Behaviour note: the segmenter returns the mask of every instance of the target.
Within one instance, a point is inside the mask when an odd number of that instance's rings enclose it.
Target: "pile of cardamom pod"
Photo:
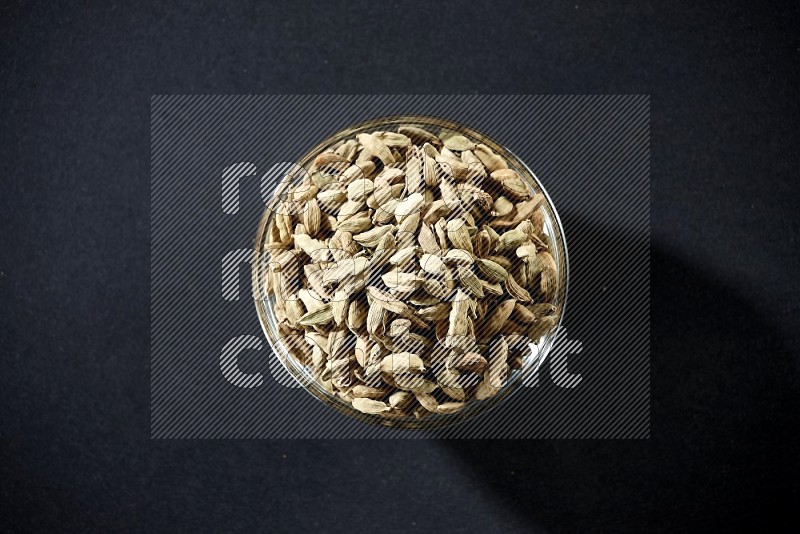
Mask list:
[[[263,286],[278,321],[279,337],[289,353],[326,390],[362,412],[388,418],[423,417],[431,413],[450,414],[462,411],[468,402],[489,399],[507,384],[511,370],[523,367],[530,345],[557,325],[559,310],[552,304],[559,285],[558,270],[550,251],[552,244],[544,229],[543,194],[534,194],[524,179],[485,144],[477,144],[458,132],[443,131],[438,135],[417,126],[399,126],[396,131],[363,132],[324,151],[286,187],[277,191],[264,245],[267,260]]]

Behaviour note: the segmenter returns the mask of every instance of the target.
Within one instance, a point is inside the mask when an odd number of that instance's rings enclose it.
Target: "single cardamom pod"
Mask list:
[[[440,136],[445,147],[450,150],[460,151],[471,150],[475,149],[475,144],[463,135],[450,133],[447,137]]]
[[[417,241],[424,252],[430,254],[435,254],[441,251],[439,246],[433,233],[427,224],[422,224],[419,229],[419,232],[417,236]]]
[[[388,412],[391,408],[386,403],[369,398],[363,398],[357,397],[352,400],[352,406],[357,410],[363,413],[370,414],[378,414]]]
[[[477,266],[479,271],[483,274],[489,282],[504,282],[508,276],[508,272],[500,265],[492,260],[477,258],[475,261],[475,265]]]
[[[479,354],[472,352],[467,352],[456,357],[451,363],[451,367],[458,370],[468,371],[476,373],[481,373],[488,363],[486,359]]]
[[[496,154],[485,144],[477,144],[474,150],[475,155],[476,155],[490,173],[498,170],[507,168],[507,165],[504,159],[500,156]]]
[[[528,235],[518,230],[509,230],[500,236],[495,249],[498,252],[515,249],[527,241],[528,241]]]
[[[514,298],[504,301],[495,307],[494,311],[488,320],[483,325],[482,334],[482,338],[487,339],[491,339],[494,335],[498,333],[510,316],[514,308],[515,302]]]
[[[387,287],[397,293],[411,293],[417,290],[425,280],[413,274],[394,270],[381,275],[381,279]]]
[[[402,239],[404,243],[404,246],[412,246],[414,236],[417,232],[418,226],[419,228],[421,218],[419,212],[418,212],[405,216],[404,218],[397,228],[398,234]]]
[[[355,158],[357,153],[358,145],[357,141],[350,139],[340,145],[340,146],[336,148],[335,153],[340,156],[344,158],[348,161],[353,161]]]
[[[337,226],[337,231],[346,232],[353,234],[357,234],[369,230],[373,226],[368,214],[364,213],[338,223]]]
[[[412,194],[423,191],[423,158],[424,156],[416,146],[410,146],[407,152],[405,168],[406,180],[406,190]]]
[[[399,202],[395,210],[395,217],[398,223],[401,223],[408,216],[412,214],[418,214],[424,202],[424,196],[420,193],[413,193],[403,201]]]
[[[446,226],[447,236],[453,246],[466,251],[472,253],[473,249],[469,234],[469,231],[464,221],[460,217],[449,221]]]
[[[527,308],[523,305],[521,303],[517,302],[514,307],[512,315],[515,319],[520,321],[524,323],[532,323],[536,321],[536,316]]]
[[[542,293],[547,300],[551,300],[554,296],[558,286],[557,267],[551,254],[545,251],[541,251],[537,255],[540,261],[542,269],[541,274],[541,280],[540,285]]]
[[[317,326],[325,324],[333,320],[333,313],[330,304],[324,304],[324,305],[312,311],[308,312],[298,319],[299,324],[307,326]]]
[[[420,309],[417,314],[424,320],[429,321],[438,321],[447,318],[450,312],[450,307],[449,303],[440,303],[435,305]]]
[[[399,250],[392,255],[389,259],[389,263],[393,265],[405,266],[408,265],[415,256],[417,251],[417,246],[409,246]]]
[[[436,409],[437,413],[446,415],[448,414],[452,414],[462,411],[466,406],[466,402],[444,402],[446,403],[439,404]]]
[[[460,283],[474,295],[479,298],[484,298],[484,292],[480,281],[476,275],[468,268],[459,265],[457,272]]]
[[[476,156],[472,150],[466,150],[461,153],[461,160],[468,166],[469,172],[468,180],[474,182],[483,180],[488,176],[485,168],[480,159]],[[489,198],[491,202],[491,194]]]
[[[517,200],[523,200],[529,198],[531,195],[530,189],[526,183],[522,178],[517,177],[502,182],[502,188],[509,196]]]
[[[368,312],[365,306],[358,300],[352,300],[349,304],[348,310],[347,325],[351,331],[356,332],[365,324],[366,318]]]
[[[505,286],[506,290],[510,296],[517,300],[521,302],[531,302],[532,298],[527,290],[525,289],[517,283],[513,275],[510,272],[505,282]]]
[[[444,257],[444,261],[448,263],[463,266],[471,266],[474,260],[473,259],[473,255],[462,249],[454,249],[447,251]]]
[[[438,407],[438,403],[434,397],[428,393],[414,393],[417,400],[423,408],[431,412],[436,412]]]
[[[389,400],[389,404],[392,408],[403,409],[407,407],[415,398],[414,394],[410,392],[406,391],[396,391],[390,395]]]
[[[365,202],[368,195],[372,194],[375,189],[374,182],[365,178],[363,179],[357,179],[352,181],[347,187],[347,197],[352,202]]]
[[[358,142],[363,146],[365,150],[382,161],[384,165],[389,165],[395,162],[395,160],[390,149],[378,138],[371,134],[364,133],[357,135]]]
[[[429,143],[433,145],[440,145],[441,143],[440,139],[435,135],[421,128],[409,125],[405,125],[398,127],[398,133],[405,135],[412,140],[415,144],[424,145],[425,143]]]
[[[388,394],[389,390],[386,388],[372,387],[361,384],[354,386],[351,392],[354,398],[380,399],[384,397]]]
[[[424,253],[419,262],[422,270],[432,275],[437,276],[443,275],[445,271],[445,267],[444,263],[440,257],[434,254]]]
[[[493,208],[490,214],[494,217],[502,217],[507,215],[511,213],[514,208],[514,204],[506,198],[501,196],[495,200],[493,204]]]
[[[371,248],[375,248],[378,244],[383,236],[390,232],[394,227],[391,225],[385,225],[376,227],[364,232],[353,235],[353,240],[366,247]]]
[[[435,156],[431,156],[423,150],[422,159],[423,157],[423,176],[426,186],[431,188],[439,186],[442,176],[439,165],[436,163]],[[434,153],[435,149],[433,149]]]
[[[387,147],[394,148],[403,148],[408,147],[411,143],[411,139],[406,135],[399,133],[383,131],[373,133],[374,136],[384,143]]]

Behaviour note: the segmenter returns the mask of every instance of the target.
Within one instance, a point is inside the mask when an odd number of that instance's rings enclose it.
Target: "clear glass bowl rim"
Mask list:
[[[401,114],[374,118],[351,125],[330,135],[308,151],[296,163],[307,170],[316,155],[340,141],[353,137],[358,133],[383,130],[388,127],[406,124],[452,130],[460,133],[477,142],[485,144],[502,157],[519,173],[532,190],[544,196],[545,224],[553,233],[551,239],[556,246],[553,255],[559,274],[559,284],[557,294],[553,302],[560,310],[558,325],[539,340],[540,353],[536,359],[528,358],[523,368],[510,374],[508,384],[493,397],[482,401],[470,401],[462,411],[447,415],[431,414],[422,419],[390,419],[362,413],[338,397],[329,393],[311,377],[310,373],[290,355],[279,339],[277,326],[278,322],[269,299],[264,298],[262,289],[264,261],[268,255],[264,246],[274,214],[280,188],[291,184],[279,184],[273,192],[261,218],[254,244],[255,257],[252,266],[252,290],[259,321],[273,351],[289,374],[308,392],[328,406],[347,416],[368,424],[401,429],[415,429],[438,428],[455,424],[487,412],[508,398],[521,387],[524,377],[542,364],[563,321],[566,308],[569,282],[569,264],[566,241],[561,220],[548,193],[532,170],[509,149],[482,132],[457,121],[429,115]]]

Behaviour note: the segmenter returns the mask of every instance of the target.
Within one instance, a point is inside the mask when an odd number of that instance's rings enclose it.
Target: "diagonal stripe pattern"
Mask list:
[[[341,439],[494,438],[516,439],[543,438],[639,439],[649,437],[649,205],[649,96],[548,96],[421,95],[287,96],[154,96],[151,103],[151,436],[157,438],[337,438]],[[570,291],[562,349],[581,347],[559,358],[545,359],[536,377],[487,413],[448,428],[403,431],[365,424],[339,414],[298,387],[273,355],[262,334],[250,295],[248,253],[264,207],[260,180],[275,164],[293,162],[322,139],[347,126],[377,117],[410,113],[445,117],[486,133],[526,162],[544,185],[560,214],[570,251]],[[230,347],[242,350],[237,358],[240,387],[225,378],[231,374]],[[223,264],[234,268],[239,261],[239,290],[220,272]],[[580,378],[555,383],[551,377],[566,371]]]

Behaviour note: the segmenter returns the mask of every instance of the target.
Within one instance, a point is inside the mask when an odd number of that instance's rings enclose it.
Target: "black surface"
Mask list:
[[[772,522],[774,532],[795,530],[797,495],[798,253],[798,8],[794,5],[643,2],[541,5],[502,2],[473,4],[349,3],[337,5],[261,4],[256,7],[138,7],[110,3],[90,9],[50,3],[4,3],[0,9],[0,84],[2,88],[0,154],[4,169],[0,202],[0,282],[3,361],[0,414],[0,526],[4,531],[185,530],[352,531],[717,532],[748,531]],[[151,94],[176,93],[642,93],[652,95],[652,438],[646,441],[385,442],[150,441],[149,436],[149,106]]]

